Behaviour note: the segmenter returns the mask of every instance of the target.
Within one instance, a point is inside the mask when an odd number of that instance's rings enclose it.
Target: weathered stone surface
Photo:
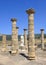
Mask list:
[[[18,31],[19,27],[16,27],[16,37],[17,43],[16,41],[17,47],[17,51],[19,49],[18,38]]]
[[[27,34],[26,33],[27,29],[24,29],[24,40],[25,50],[28,50],[27,39]]]
[[[44,49],[44,29],[41,29],[41,39],[42,49]]]
[[[29,40],[28,47],[28,51],[29,59],[35,59],[35,53],[34,42],[35,44],[34,35],[34,10],[32,9],[30,9],[26,11],[28,15],[28,34]]]
[[[3,34],[2,43],[3,44],[2,47],[3,45],[2,51],[6,51],[7,50],[6,43],[7,45],[6,40],[6,36],[7,35]]]
[[[11,19],[12,23],[12,53],[17,53],[17,49],[18,51],[17,46],[17,35],[16,24],[16,19],[14,18]]]

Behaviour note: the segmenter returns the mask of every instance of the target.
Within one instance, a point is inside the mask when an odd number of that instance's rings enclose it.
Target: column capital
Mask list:
[[[27,31],[27,29],[22,29],[25,31]]]
[[[26,13],[29,14],[34,14],[35,13],[34,9],[31,8],[31,9],[26,10]]]
[[[13,22],[18,20],[15,18],[11,18],[12,23]]]
[[[42,31],[44,31],[44,29],[39,29]]]
[[[16,27],[16,29],[19,29],[19,27]]]

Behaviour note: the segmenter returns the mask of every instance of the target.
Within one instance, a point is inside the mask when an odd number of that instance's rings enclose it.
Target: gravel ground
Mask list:
[[[0,52],[0,65],[46,65],[46,51],[42,51],[41,49],[37,49],[36,54],[36,59],[34,60],[27,60],[27,58],[22,55],[19,54],[15,55],[11,55],[7,52],[3,53],[5,52]]]

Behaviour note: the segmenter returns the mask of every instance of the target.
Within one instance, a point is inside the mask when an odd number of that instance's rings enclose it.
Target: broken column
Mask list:
[[[41,39],[42,49],[44,49],[44,29],[41,29]]]
[[[26,35],[27,29],[24,29],[24,40],[25,50],[28,50],[27,41],[27,33]]]
[[[17,38],[16,40],[17,36],[16,38],[17,33],[16,35],[17,32],[16,27],[16,21],[18,21],[14,18],[11,19],[12,23],[12,53],[15,53],[16,55],[17,51]]]
[[[3,46],[2,51],[6,51],[7,50],[6,45],[6,35],[4,33],[2,39]]]
[[[31,59],[29,60],[35,59],[35,48],[34,43],[35,45],[34,34],[34,13],[35,13],[33,9],[28,9],[30,10],[26,10],[26,12],[28,15],[28,36],[29,40],[28,45],[28,56],[29,58],[27,59]]]

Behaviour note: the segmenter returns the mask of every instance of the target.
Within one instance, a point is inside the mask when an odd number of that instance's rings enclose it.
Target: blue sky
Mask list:
[[[28,15],[26,14],[26,10],[30,8],[33,8],[35,10],[34,21],[34,32],[36,33],[40,33],[40,29],[43,28],[45,29],[44,33],[45,32],[46,33],[46,0],[0,0],[0,33],[3,34],[12,34],[12,22],[9,20],[12,18],[16,18],[17,20],[16,26],[17,25],[19,27],[18,34],[23,34],[24,33],[23,29],[25,28],[28,29]]]

